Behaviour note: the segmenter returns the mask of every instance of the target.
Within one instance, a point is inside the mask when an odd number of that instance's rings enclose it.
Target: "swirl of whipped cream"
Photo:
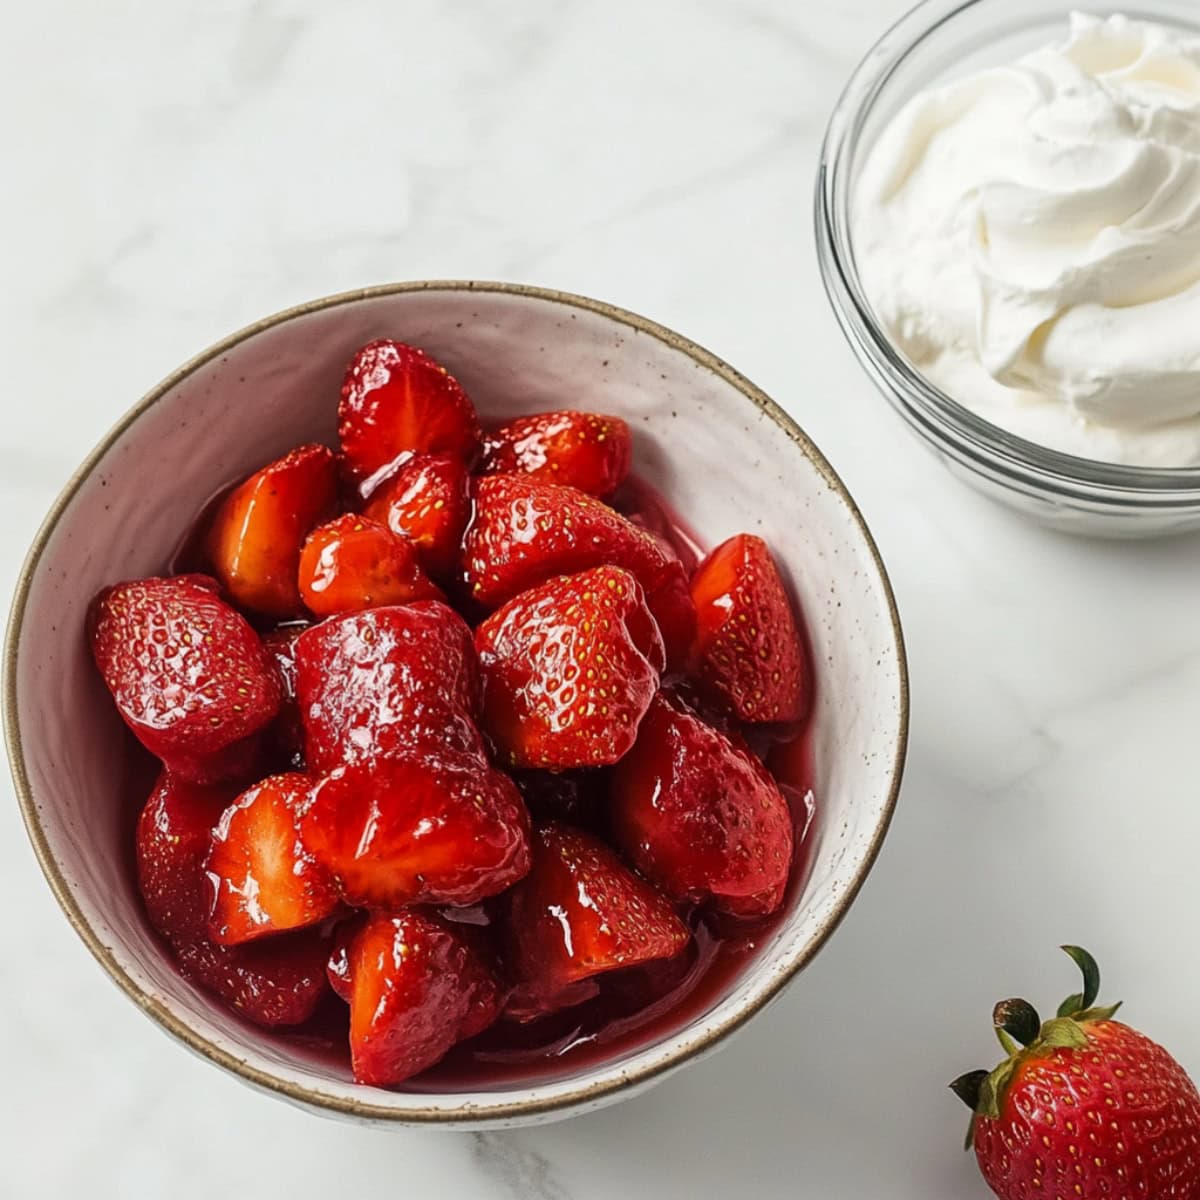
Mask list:
[[[1116,15],[1106,20],[1075,13],[1066,40],[914,98],[879,136],[855,186],[852,232],[856,258],[868,296],[889,333],[929,378],[966,406],[1026,437],[1087,457],[1166,466],[1200,465],[1200,39]]]

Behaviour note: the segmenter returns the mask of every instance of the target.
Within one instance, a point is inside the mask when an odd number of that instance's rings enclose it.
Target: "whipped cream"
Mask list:
[[[890,335],[924,375],[964,406],[1020,436],[1069,453],[1112,462],[1165,467],[1200,466],[1200,38],[1119,16],[1103,19],[1076,13],[1066,39],[1005,65],[918,95],[894,118],[872,148],[855,188],[851,227],[856,259],[867,295]]]

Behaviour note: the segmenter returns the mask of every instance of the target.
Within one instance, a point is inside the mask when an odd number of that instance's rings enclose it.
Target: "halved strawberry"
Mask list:
[[[408,461],[372,495],[363,514],[382,523],[415,546],[422,564],[432,575],[441,578],[449,576],[457,565],[463,534],[470,515],[469,475],[461,459],[450,456],[429,456],[421,455]]]
[[[519,987],[510,1011],[521,1018],[578,1002],[587,996],[574,986],[597,974],[673,956],[683,950],[690,940],[689,930],[663,895],[630,871],[607,846],[595,836],[554,821],[533,831],[533,868],[508,896],[506,936]]]
[[[765,541],[753,535],[744,534],[728,539],[709,554],[698,567],[690,584],[697,615],[697,631],[694,649],[695,669],[699,681],[713,696],[722,700],[739,719],[748,722],[784,722],[801,720],[809,706],[810,674],[792,606]]]
[[[386,605],[441,598],[441,593],[422,570],[415,546],[375,520],[360,515],[344,515],[313,530],[304,543],[299,562],[299,589],[306,607],[321,617]]]
[[[308,800],[313,782],[305,775],[293,773],[274,776],[243,792],[224,812],[215,831],[205,866],[216,894],[208,929],[213,942],[236,945],[262,936],[317,924],[333,914],[340,904],[333,882],[302,848],[297,827],[299,815]]]
[[[346,466],[353,479],[370,487],[370,478],[387,469],[400,457],[415,454],[449,454],[469,464],[478,452],[481,434],[475,409],[456,379],[420,349],[393,340],[381,339],[362,347],[350,362],[341,391],[338,431]]]
[[[412,912],[372,916],[354,937],[346,957],[351,1013],[350,1042],[354,1075],[359,1082],[379,1086],[395,1085],[435,1064],[457,1042],[476,1035],[494,1021],[500,1009],[501,989],[489,966],[454,929],[430,916]]]
[[[680,710],[660,695],[655,699],[641,725],[636,744],[612,772],[609,816],[617,845],[632,863],[676,902],[710,900],[718,910],[745,917],[773,913],[783,902],[794,854],[793,818],[787,802],[772,777],[751,753],[688,712]]]
[[[418,750],[404,756],[339,768],[317,783],[299,827],[304,847],[335,880],[343,897],[352,905],[395,907],[412,903],[471,904],[504,890],[523,876],[529,867],[529,818],[519,793],[508,777],[490,767],[480,755],[447,750]]]
[[[464,575],[473,599],[487,608],[494,608],[526,590],[559,575],[572,574],[600,565],[616,565],[630,571],[642,586],[649,607],[659,625],[670,662],[678,662],[686,652],[694,627],[694,614],[680,564],[667,555],[657,539],[597,499],[574,488],[542,483],[522,475],[496,475],[481,479],[477,484],[475,516],[465,535],[463,555]]]
[[[586,412],[563,410],[520,417],[485,435],[483,473],[520,472],[540,481],[568,485],[596,496],[605,496],[617,488],[628,474],[632,456],[632,439],[628,425],[621,418]]]
[[[522,593],[483,622],[474,635],[483,684],[483,726],[504,760],[511,766],[561,769],[614,763],[632,746],[641,719],[656,691],[665,660],[661,637],[636,578],[621,567],[603,566],[557,578]]]
[[[479,703],[478,666],[470,629],[454,610],[436,601],[382,608],[329,619],[303,632],[296,642],[297,694],[305,730],[306,760],[311,771],[325,773],[342,763],[370,762],[417,746],[449,747],[481,754],[484,746],[475,724]]]
[[[311,444],[296,448],[254,474],[226,497],[213,516],[205,541],[206,554],[214,570],[236,603],[246,608],[280,618],[298,615],[302,610],[296,579],[301,545],[307,532],[334,511],[337,497],[337,468],[333,452],[323,445]]]
[[[170,579],[154,578],[119,584],[99,594],[92,615],[91,644],[95,661],[123,719],[141,742],[179,778],[205,783],[235,776],[251,764],[255,743],[248,740],[274,717],[281,703],[280,684],[267,651],[247,621],[195,576]]]

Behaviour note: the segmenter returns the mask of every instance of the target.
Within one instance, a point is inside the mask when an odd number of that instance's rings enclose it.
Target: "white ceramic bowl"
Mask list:
[[[105,970],[145,1012],[184,1044],[253,1085],[310,1108],[374,1122],[515,1125],[586,1110],[635,1093],[714,1047],[768,1003],[821,948],[851,904],[881,845],[897,795],[907,739],[907,682],[900,626],[884,568],[862,518],[833,470],[800,429],[765,395],[715,356],[644,318],[583,298],[513,285],[435,282],[403,284],[332,297],[268,318],[201,354],[151,391],[93,451],[55,503],[29,554],[16,593],[5,654],[5,730],[17,793],[39,862],[67,917]],[[126,798],[112,748],[125,735],[90,660],[82,627],[90,598],[106,583],[161,572],[183,529],[213,492],[301,441],[333,439],[337,391],[345,364],[358,345],[384,334],[421,345],[450,367],[488,420],[567,405],[621,414],[635,430],[635,470],[655,484],[710,544],[745,529],[764,535],[785,567],[808,622],[819,680],[813,740],[819,811],[812,870],[798,903],[730,990],[681,1029],[619,1058],[559,1079],[496,1091],[430,1094],[365,1088],[302,1049],[256,1033],[182,978],[146,922],[130,876],[127,825],[117,818]]]

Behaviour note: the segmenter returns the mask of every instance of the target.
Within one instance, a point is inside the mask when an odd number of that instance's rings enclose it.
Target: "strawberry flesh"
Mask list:
[[[776,911],[783,902],[794,853],[794,826],[790,808],[775,781],[749,750],[659,695],[644,718],[635,746],[613,771],[610,793],[610,817],[616,844],[634,866],[677,902],[710,901],[717,910],[740,916],[761,916]]]
[[[360,1083],[382,1086],[394,1086],[435,1064],[457,1041],[477,1035],[495,1020],[501,1006],[501,989],[489,966],[457,932],[443,922],[414,911],[372,916],[355,935],[344,957],[350,1008],[350,1042],[354,1075]]]
[[[306,759],[310,770],[323,774],[342,764],[370,762],[420,746],[446,747],[482,754],[483,744],[474,722],[479,706],[478,666],[470,629],[453,610],[438,602],[423,602],[411,605],[380,608],[329,619],[305,631],[296,641],[297,695],[305,731]]]
[[[475,636],[483,685],[483,727],[505,762],[511,766],[559,769],[610,764],[622,757],[633,744],[640,721],[654,695],[666,660],[661,637],[636,579],[623,568],[605,566],[548,581],[517,596],[480,625]]]
[[[697,616],[697,630],[694,650],[695,672],[702,685],[744,722],[793,722],[804,718],[809,705],[810,673],[792,606],[766,542],[754,535],[742,534],[725,541],[705,558],[692,577],[691,593]]]
[[[278,618],[297,616],[302,610],[297,584],[297,570],[302,542],[309,530],[333,512],[337,501],[337,469],[334,455],[325,445],[309,444],[295,449],[255,473],[225,498],[214,514],[205,541],[205,551],[215,573],[237,605]]]
[[[482,471],[488,474],[520,472],[542,482],[568,485],[595,496],[602,497],[614,491],[628,475],[632,457],[632,439],[627,423],[616,417],[570,410],[525,415],[507,423],[486,436]]]
[[[502,891],[524,876],[529,866],[529,818],[519,792],[507,776],[493,769],[480,755],[444,750],[417,750],[405,756],[339,768],[317,783],[299,828],[305,849],[334,879],[344,900],[357,906],[394,907],[414,903],[472,904]]]
[[[352,359],[344,379],[338,413],[338,433],[347,470],[354,481],[364,485],[364,494],[369,494],[372,478],[401,459],[417,454],[447,454],[470,464],[477,454],[482,436],[474,407],[455,378],[420,349],[393,340],[381,339],[364,346]]]
[[[204,783],[235,777],[252,765],[257,748],[253,736],[275,717],[281,702],[281,686],[269,654],[245,618],[194,576],[170,579],[153,578],[116,585],[100,594],[93,612],[91,643],[94,659],[123,719],[138,739],[178,777]]]
[[[293,773],[274,776],[247,790],[224,812],[215,830],[206,868],[216,893],[209,929],[211,940],[223,944],[238,944],[269,934],[307,927],[324,921],[338,909],[338,895],[331,880],[303,850],[297,829],[298,817],[308,799],[313,784],[307,776]]]
[[[393,533],[388,527],[365,516],[345,515],[315,529],[306,540],[301,553],[298,572],[300,592],[307,609],[321,617],[382,606],[442,598],[440,590],[426,577],[414,545]]]

